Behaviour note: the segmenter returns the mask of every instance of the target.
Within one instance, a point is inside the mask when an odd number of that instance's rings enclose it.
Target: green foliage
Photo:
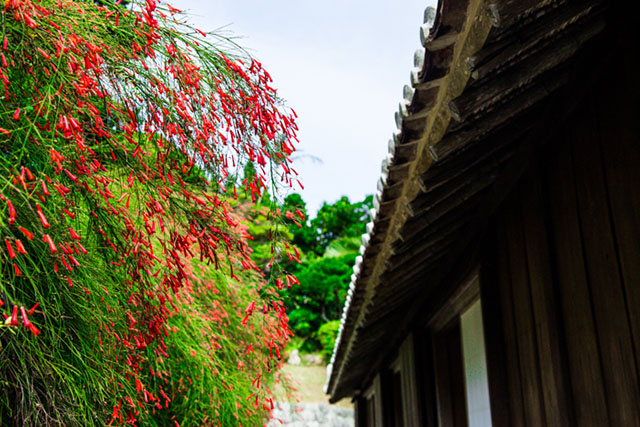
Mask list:
[[[321,351],[325,361],[329,361],[332,355],[336,338],[339,330],[340,322],[339,320],[332,320],[321,325],[317,332],[317,338],[320,343]]]
[[[361,237],[359,236],[357,237],[345,237],[339,238],[330,242],[328,246],[323,255],[325,257],[337,257],[358,252],[361,242]]]
[[[5,316],[0,325],[0,426],[209,425],[262,425],[272,406],[270,387],[290,334],[284,309],[272,281],[266,282],[250,259],[242,219],[227,198],[236,193],[235,181],[226,178],[245,166],[247,199],[257,199],[268,209],[272,207],[263,189],[277,165],[289,181],[288,157],[292,154],[295,122],[283,108],[262,66],[235,47],[226,53],[230,40],[193,30],[173,8],[155,0],[131,1],[133,11],[111,1],[107,10],[91,2],[5,1],[3,15],[3,50],[0,83],[4,89],[0,112],[0,312]],[[259,239],[275,238],[283,233],[253,229]],[[287,255],[281,244],[269,246],[269,253]]]
[[[315,250],[316,254],[321,255],[326,249],[332,240],[342,237],[357,237],[361,235],[365,232],[365,225],[369,218],[369,211],[372,206],[372,197],[368,196],[363,202],[351,203],[348,197],[344,196],[337,201],[330,205],[325,202],[318,212],[316,217],[311,221],[311,227],[318,232],[318,241]]]
[[[309,224],[306,204],[298,193],[293,193],[285,198],[282,208],[283,211],[292,213],[292,218],[286,218],[285,221],[289,230],[292,234],[292,242],[304,253],[315,253],[318,242],[318,236],[316,231]],[[300,217],[301,213],[304,219]]]
[[[299,336],[309,336],[313,332],[312,325],[317,323],[318,319],[318,314],[304,307],[299,307],[301,308],[293,309],[289,315],[289,320],[292,326],[292,330]]]
[[[289,222],[289,229],[293,235],[293,242],[304,251],[304,263],[294,267],[300,285],[291,287],[284,295],[290,311],[290,323],[295,333],[306,339],[302,350],[312,351],[320,348],[327,352],[332,351],[333,339],[329,334],[330,326],[326,326],[320,335],[320,326],[339,319],[347,292],[353,264],[360,246],[360,237],[365,231],[365,223],[369,218],[369,211],[372,205],[371,195],[360,202],[352,203],[345,195],[332,204],[324,203],[316,217],[308,221]],[[306,216],[306,206],[299,194],[293,194],[286,198],[282,210],[301,212]]]
[[[314,334],[322,324],[329,320],[338,319],[347,293],[349,280],[356,254],[348,254],[337,257],[327,257],[319,258],[308,265],[301,268],[297,275],[300,285],[290,287],[284,295],[287,304],[291,310],[290,322],[294,331],[317,344]]]
[[[261,202],[254,205],[246,205],[240,206],[243,210],[250,239],[250,246],[252,250],[251,258],[257,265],[266,266],[264,273],[270,273],[274,264],[281,269],[291,269],[296,262],[284,255],[287,251],[286,246],[281,241],[292,241],[292,233],[282,222],[281,218],[275,213],[268,198],[265,197]]]
[[[252,258],[257,263],[267,262],[272,258],[277,258],[281,248],[274,247],[268,235],[279,231],[301,251],[300,263],[289,259],[279,260],[284,269],[296,275],[299,282],[281,291],[287,307],[290,325],[297,338],[295,347],[302,351],[312,352],[321,349],[332,351],[334,337],[329,333],[331,326],[326,326],[320,336],[320,327],[340,318],[347,292],[353,265],[359,249],[362,235],[365,231],[365,224],[369,219],[369,211],[372,206],[372,197],[368,196],[363,201],[352,203],[344,196],[332,204],[324,204],[315,218],[309,220],[305,202],[299,194],[294,193],[287,196],[280,207],[283,214],[277,218],[260,204],[247,213],[249,231],[253,239],[250,244],[253,251]]]
[[[255,386],[254,380],[259,377],[261,382],[272,383],[278,375],[277,371],[260,365],[269,358],[269,350],[263,346],[263,334],[276,336],[276,319],[270,316],[251,316],[247,327],[243,327],[241,323],[247,301],[261,300],[255,287],[246,285],[253,280],[256,284],[256,274],[249,272],[242,273],[241,278],[245,285],[241,285],[220,270],[202,268],[193,262],[196,275],[203,278],[194,280],[191,291],[199,295],[189,304],[183,304],[180,311],[170,319],[169,327],[172,331],[165,341],[170,358],[152,357],[155,362],[151,365],[156,377],[148,375],[143,379],[145,383],[160,383],[172,401],[167,409],[155,413],[153,417],[144,418],[142,425],[157,426],[172,426],[174,418],[181,426],[202,425],[202,420],[217,419],[223,426],[250,425],[262,425],[264,413],[251,411],[255,399],[247,400],[247,396],[258,396],[262,399],[270,397],[264,389]],[[249,346],[256,351],[250,354],[245,350]]]

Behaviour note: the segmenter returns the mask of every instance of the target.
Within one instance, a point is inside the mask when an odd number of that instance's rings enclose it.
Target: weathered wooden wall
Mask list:
[[[492,248],[482,276],[485,323],[494,424],[514,426],[640,426],[640,158],[638,86],[624,70],[632,70],[628,63],[598,83],[570,119],[562,125],[539,159],[533,161],[529,171],[509,198],[498,211],[489,234]]]

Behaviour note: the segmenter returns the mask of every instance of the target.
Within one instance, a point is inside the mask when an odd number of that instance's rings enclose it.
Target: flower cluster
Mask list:
[[[125,8],[116,3],[104,7],[83,1],[9,0],[4,3],[0,77],[0,229],[7,250],[2,252],[0,304],[11,308],[0,331],[0,366],[6,384],[15,384],[15,391],[6,391],[0,413],[36,424],[104,423],[102,407],[109,406],[111,424],[134,423],[141,419],[178,424],[175,400],[195,378],[173,378],[192,358],[200,361],[198,383],[222,374],[223,361],[211,356],[226,345],[244,347],[245,360],[233,361],[236,371],[246,375],[254,390],[242,399],[235,399],[234,420],[261,416],[273,406],[263,376],[277,366],[280,353],[290,334],[283,306],[268,283],[282,283],[277,279],[262,284],[261,269],[252,262],[244,230],[227,199],[236,195],[237,174],[248,161],[258,166],[255,174],[241,183],[255,198],[279,182],[287,186],[300,184],[290,162],[296,138],[295,111],[284,109],[270,84],[271,78],[259,62],[243,54],[229,40],[191,28],[181,22],[180,11],[150,0]],[[221,395],[209,389],[210,401],[197,403],[203,422],[222,426]],[[76,379],[99,379],[76,396],[68,396]],[[86,407],[76,412],[70,409],[78,397],[84,398]],[[18,312],[30,337],[19,330]],[[178,357],[187,340],[194,348]],[[69,355],[58,355],[55,345],[65,347]],[[179,338],[181,329],[196,334]],[[222,378],[222,382],[233,389],[232,379]]]

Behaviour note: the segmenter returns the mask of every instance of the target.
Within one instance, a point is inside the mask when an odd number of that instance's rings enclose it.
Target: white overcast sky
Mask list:
[[[170,4],[189,13],[189,21],[200,29],[207,31],[222,27],[242,37],[238,42],[260,60],[271,75],[279,94],[298,114],[299,138],[298,155],[293,165],[301,176],[305,190],[301,192],[310,212],[314,212],[326,201],[331,203],[346,194],[353,202],[375,192],[382,159],[386,156],[388,140],[395,129],[394,114],[402,97],[402,87],[408,83],[415,50],[420,47],[419,28],[423,21],[423,11],[428,6],[435,6],[435,0],[324,0],[311,2],[303,0],[172,0]],[[311,161],[311,156],[318,158],[320,162]]]

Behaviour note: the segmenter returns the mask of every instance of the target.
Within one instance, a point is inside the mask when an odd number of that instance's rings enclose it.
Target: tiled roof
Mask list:
[[[423,47],[416,52],[414,68],[410,72],[411,83],[403,88],[404,97],[395,116],[398,129],[389,141],[389,153],[383,161],[372,213],[354,269],[332,358],[327,371],[326,391],[333,401],[356,393],[364,378],[382,360],[381,344],[392,345],[409,314],[406,308],[413,301],[424,296],[431,285],[439,280],[478,229],[478,223],[488,216],[510,184],[500,180],[505,169],[522,167],[519,160],[526,159],[533,145],[520,142],[544,111],[544,101],[565,86],[576,72],[571,66],[585,46],[594,42],[605,27],[604,8],[599,0],[574,1],[560,0],[440,0],[434,21],[429,7],[419,34]]]

